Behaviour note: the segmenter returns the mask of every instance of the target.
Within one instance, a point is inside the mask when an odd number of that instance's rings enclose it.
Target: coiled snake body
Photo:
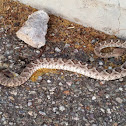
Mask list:
[[[92,78],[100,80],[108,80],[106,81],[118,79],[123,77],[126,76],[126,62],[125,62],[119,67],[111,70],[107,70],[95,67],[91,67],[93,66],[86,64],[88,63],[83,63],[79,61],[73,60],[72,59],[68,60],[60,58],[59,59],[53,58],[43,58],[41,59],[37,59],[36,61],[32,62],[24,69],[23,70],[19,76],[13,78],[9,78],[5,76],[1,71],[0,76],[0,84],[9,87],[14,87],[19,86],[25,83],[32,75],[35,71],[42,68],[55,69],[60,69],[75,72]],[[111,39],[112,40],[104,41],[100,43],[96,46],[94,52],[95,50],[96,55],[101,56],[99,57],[104,57],[104,58],[112,56],[117,56],[118,54],[111,53],[109,54],[104,54],[100,52],[101,50],[102,49],[108,47],[116,47],[125,48],[126,50],[126,41],[120,40],[119,39],[115,40]]]

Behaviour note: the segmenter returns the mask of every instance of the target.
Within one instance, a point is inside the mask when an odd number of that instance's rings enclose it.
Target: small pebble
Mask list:
[[[59,84],[61,87],[63,85],[60,81]]]
[[[99,65],[102,66],[103,64],[103,62],[101,61],[99,61]]]
[[[91,40],[92,45],[94,43],[96,43],[96,41],[98,40],[95,39]]]
[[[51,80],[47,80],[47,83],[51,83]]]
[[[102,85],[105,84],[106,80],[105,82],[104,80],[100,82]]]
[[[121,104],[123,101],[121,98],[117,97],[116,100],[117,102]]]
[[[13,125],[14,123],[13,122],[9,122],[9,125]]]
[[[35,52],[39,54],[41,52],[39,50],[35,50],[37,51]]]
[[[0,33],[4,32],[4,28],[0,28]]]
[[[33,111],[29,111],[28,114],[31,116],[33,116]]]
[[[5,121],[2,123],[5,125],[8,123]]]
[[[94,91],[92,88],[92,86],[91,88],[88,84],[87,87],[90,92]]]
[[[91,56],[89,60],[92,62],[94,61],[94,58],[92,57]]]
[[[97,98],[94,96],[93,95],[92,100],[95,100]]]
[[[65,83],[69,86],[71,86],[73,82],[71,81],[69,81]]]
[[[53,112],[56,112],[57,111],[57,107],[53,107]]]
[[[118,88],[120,89],[118,90],[123,91],[123,88],[121,87]]]
[[[68,126],[68,122],[62,121],[64,122],[61,122],[62,125],[67,126]]]
[[[77,121],[78,120],[80,119],[77,117],[73,117],[72,119]]]
[[[49,126],[45,124],[44,124],[41,126]]]
[[[34,91],[30,91],[29,95],[30,94],[36,94],[36,92]]]
[[[111,70],[113,68],[110,66],[107,68]]]
[[[66,43],[64,47],[65,48],[71,47],[69,46],[71,45]]]
[[[92,126],[97,126],[97,124],[92,124]]]
[[[122,78],[120,78],[119,81],[121,82],[125,79]]]
[[[8,59],[12,59],[12,56],[8,56]]]
[[[109,98],[110,97],[107,93],[106,96],[106,98]]]
[[[109,108],[107,110],[108,115],[109,114],[111,114],[111,112]]]
[[[57,87],[54,87],[49,90],[50,92],[54,92],[56,88]]]
[[[44,115],[42,116],[46,115],[46,113],[42,111],[39,111],[39,114]]]
[[[59,109],[60,111],[64,111],[65,109],[65,107],[64,106],[60,106]]]
[[[13,90],[10,92],[10,93],[16,96],[17,95],[17,91]]]
[[[47,98],[50,99],[51,98],[50,95],[47,95]]]
[[[38,76],[37,80],[39,81],[42,80],[42,76]]]
[[[75,48],[74,53],[78,53],[78,49],[76,49]]]
[[[32,102],[30,100],[28,103],[28,106],[31,106],[32,104]]]
[[[5,117],[3,117],[2,116],[1,121],[5,121]]]
[[[57,46],[55,49],[56,52],[61,52],[61,48],[60,50]]]
[[[14,98],[11,96],[8,97],[8,98],[13,101],[14,101]]]
[[[100,110],[104,113],[105,113],[105,111],[102,107]]]

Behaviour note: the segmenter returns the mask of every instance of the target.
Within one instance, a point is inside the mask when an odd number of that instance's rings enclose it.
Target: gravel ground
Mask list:
[[[37,81],[33,82],[29,80],[23,85],[19,87],[11,88],[0,86],[0,126],[126,126],[125,98],[126,96],[125,92],[126,88],[126,77],[119,80],[111,81],[108,82],[95,80],[75,73],[59,70],[58,73],[46,73],[42,76],[38,76]],[[55,42],[48,41],[45,48],[39,49],[35,49],[25,44],[13,35],[10,36],[5,34],[4,33],[0,39],[0,55],[1,67],[8,67],[9,70],[19,74],[25,66],[27,64],[32,60],[36,59],[36,57],[57,57],[78,59],[79,60],[88,62],[97,65],[104,65],[104,60],[99,58],[95,59],[93,58],[94,54],[88,54],[81,49],[77,49],[71,44],[66,44],[63,42],[53,43]],[[109,62],[121,64],[123,62],[117,61],[110,57]],[[8,70],[6,74],[9,74]],[[107,66],[110,68],[112,66]]]

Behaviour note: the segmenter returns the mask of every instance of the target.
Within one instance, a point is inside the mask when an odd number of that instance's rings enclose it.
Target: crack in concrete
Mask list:
[[[118,34],[120,30],[120,21],[121,13],[121,9],[119,0],[117,0],[119,8],[119,12],[120,12],[118,19],[119,26],[118,29]]]

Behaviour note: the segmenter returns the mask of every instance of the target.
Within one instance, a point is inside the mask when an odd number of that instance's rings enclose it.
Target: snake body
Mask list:
[[[5,76],[1,71],[0,76],[0,84],[4,86],[10,87],[14,87],[19,86],[25,83],[32,75],[36,70],[44,68],[53,69],[60,69],[75,72],[89,77],[92,78],[100,80],[108,80],[106,81],[118,79],[126,76],[126,62],[123,63],[120,67],[112,69],[111,71],[110,69],[106,70],[101,68],[94,67],[86,63],[83,63],[79,61],[70,59],[68,60],[60,58],[41,58],[43,59],[38,59],[33,62],[32,62],[26,66],[23,70],[20,75],[13,78],[9,78]],[[112,40],[104,41],[100,43],[96,46],[94,51],[98,56],[103,57],[105,58],[111,56],[115,56],[119,54],[112,54],[114,53],[106,54],[101,53],[101,49],[108,47],[118,47],[126,49],[126,41],[120,40],[119,39],[115,40],[111,39]]]

